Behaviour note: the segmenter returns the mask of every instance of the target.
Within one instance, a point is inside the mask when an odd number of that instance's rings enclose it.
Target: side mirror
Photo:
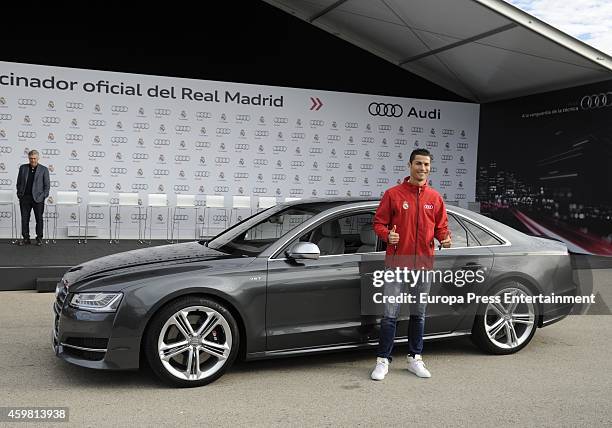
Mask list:
[[[293,259],[311,259],[315,260],[319,259],[320,253],[320,249],[316,244],[308,242],[298,242],[292,246],[290,250],[286,252],[287,257]]]

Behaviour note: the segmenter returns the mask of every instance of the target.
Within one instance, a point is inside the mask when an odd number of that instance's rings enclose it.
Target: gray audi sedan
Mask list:
[[[371,225],[379,201],[361,198],[303,200],[281,204],[251,216],[208,241],[182,243],[120,253],[83,263],[70,269],[57,286],[52,337],[55,355],[73,364],[96,369],[137,369],[146,361],[161,379],[177,387],[203,386],[220,377],[237,357],[247,360],[373,347],[377,345],[380,316],[364,311],[363,294],[370,289],[373,270],[384,268],[384,243],[377,240]],[[539,295],[575,296],[576,292],[567,248],[561,243],[524,234],[491,219],[463,209],[448,206],[449,224],[453,239],[453,248],[436,250],[435,268],[454,271],[480,269],[486,280],[477,285],[432,287],[431,295],[441,297],[477,295],[529,297]],[[443,302],[428,304],[425,340],[470,335],[478,346],[488,353],[507,354],[520,350],[529,343],[537,329],[564,318],[572,309],[572,304],[537,303],[524,298],[521,303]],[[396,343],[406,342],[408,316],[400,316]]]

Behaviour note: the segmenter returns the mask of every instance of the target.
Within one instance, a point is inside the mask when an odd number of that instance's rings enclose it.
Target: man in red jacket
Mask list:
[[[438,192],[427,186],[431,163],[431,153],[425,149],[416,149],[411,153],[409,164],[410,175],[402,183],[387,190],[383,196],[373,221],[374,229],[379,238],[387,243],[386,256],[386,267],[391,268],[405,268],[421,270],[433,268],[434,244],[434,236],[445,249],[451,246],[451,242],[445,205],[443,199]],[[400,288],[405,286],[416,298],[416,302],[409,305],[410,313],[408,328],[408,370],[420,377],[431,377],[422,360],[423,339],[426,303],[419,300],[421,293],[429,293],[430,283],[421,279],[418,284],[391,283],[385,284],[385,294],[399,295]],[[385,312],[381,321],[380,336],[376,365],[371,375],[373,380],[382,380],[387,374],[395,336],[399,304],[385,304]]]

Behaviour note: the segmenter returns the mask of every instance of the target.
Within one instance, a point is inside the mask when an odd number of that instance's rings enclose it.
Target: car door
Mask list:
[[[294,260],[286,258],[283,250],[278,258],[273,258],[268,261],[267,303],[266,312],[267,336],[268,351],[349,344],[361,341],[362,333],[362,321],[360,305],[360,280],[359,263],[363,249],[370,250],[361,239],[360,231],[370,228],[374,213],[373,209],[362,209],[332,216],[310,227],[300,236],[287,245],[286,249],[298,241],[313,242],[320,246],[321,254],[318,260]]]
[[[466,227],[460,217],[448,212],[448,226],[451,232],[452,242],[451,248],[436,248],[435,254],[434,271],[452,272],[455,280],[451,282],[443,282],[435,281],[431,286],[430,296],[439,296],[443,298],[462,297],[465,303],[450,304],[443,301],[428,304],[425,334],[436,334],[447,333],[457,330],[469,307],[475,303],[468,303],[468,293],[481,294],[480,289],[484,286],[482,282],[473,281],[469,282],[462,278],[464,274],[458,274],[459,271],[476,271],[480,270],[485,281],[493,265],[493,253],[488,246],[483,246]]]

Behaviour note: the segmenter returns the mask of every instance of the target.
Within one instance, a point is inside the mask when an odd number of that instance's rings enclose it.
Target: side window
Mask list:
[[[500,245],[503,243],[499,239],[495,237],[485,230],[478,226],[466,220],[463,220],[463,223],[468,229],[475,237],[478,241],[480,245],[485,246],[496,245]]]
[[[457,220],[453,215],[448,214],[448,226],[451,233],[452,247],[468,247],[470,243],[468,238],[468,234],[466,230]]]
[[[321,225],[303,235],[298,239],[301,241],[312,242],[318,245],[322,256],[327,255],[349,254],[361,252],[371,252],[375,251],[376,241],[376,236],[373,230],[372,222],[374,213],[359,213],[329,220]]]

